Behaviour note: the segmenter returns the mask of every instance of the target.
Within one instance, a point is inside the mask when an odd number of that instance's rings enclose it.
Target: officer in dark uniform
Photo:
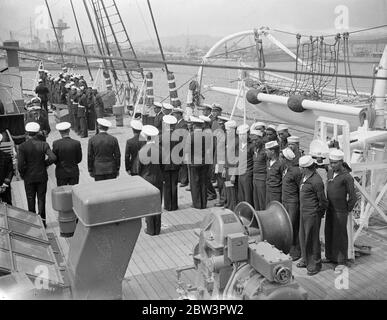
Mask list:
[[[246,124],[241,124],[237,129],[237,133],[239,137],[239,149],[238,156],[239,160],[238,167],[238,201],[241,202],[245,201],[252,205],[254,204],[253,197],[253,160],[255,145],[251,141],[249,137],[250,126]]]
[[[29,212],[35,212],[35,202],[37,196],[38,202],[38,213],[41,217],[45,226],[46,226],[46,217],[45,206],[47,186],[48,177],[46,168],[56,161],[56,156],[51,150],[48,144],[36,138],[40,128],[39,123],[31,122],[26,124],[25,129],[29,137],[26,141],[19,146],[18,159],[18,168],[21,177],[24,181],[25,189],[27,198],[28,208]]]
[[[251,136],[253,140],[254,144],[253,167],[253,196],[254,206],[255,210],[265,210],[266,206],[266,188],[267,166],[267,157],[264,145],[263,138],[263,131],[254,129],[251,132]]]
[[[181,137],[178,142],[182,144],[183,138],[187,136],[188,132],[188,128],[187,123],[183,118],[183,110],[179,108],[174,108],[172,111],[171,115],[173,115],[177,120],[177,122],[175,126],[175,132],[177,132]],[[183,163],[180,165],[179,176],[180,187],[185,187],[187,186],[189,182],[188,175],[188,169],[187,164]],[[180,157],[184,157],[182,153],[179,153]]]
[[[171,139],[173,130],[177,122],[176,118],[170,115],[163,116],[163,131],[161,136],[162,148],[162,155],[164,190],[163,188],[164,202],[164,209],[168,211],[176,211],[178,208],[178,190],[177,192],[178,176],[180,167],[180,163],[176,162],[179,160],[172,153],[173,148],[177,145],[178,141],[172,141]]]
[[[307,268],[307,275],[313,275],[317,273],[321,270],[321,247],[319,235],[321,220],[324,215],[328,205],[328,202],[325,195],[324,186],[323,182],[320,176],[316,171],[316,164],[314,159],[309,155],[300,158],[299,162],[302,172],[302,176],[300,190],[300,225],[299,236],[302,259],[297,263],[297,267],[302,268]]]
[[[225,180],[225,203],[224,207],[233,210],[237,204],[238,200],[238,156],[239,142],[237,134],[236,135],[237,125],[234,120],[230,120],[225,123],[226,137],[226,142],[225,163],[224,168],[222,174]]]
[[[90,87],[88,87],[86,91],[86,100],[87,106],[86,107],[87,112],[86,116],[87,120],[87,126],[88,130],[95,130],[96,117],[95,108],[95,98],[93,93],[93,89]]]
[[[211,127],[212,131],[214,131],[219,128],[218,117],[222,115],[222,107],[220,104],[214,103],[211,107],[211,113],[210,117],[212,122]]]
[[[37,94],[41,101],[40,107],[46,111],[47,113],[48,111],[48,102],[49,90],[45,84],[44,84],[42,79],[39,79],[38,81],[38,85],[35,90],[36,95]]]
[[[39,98],[33,98],[31,101],[31,106],[28,107],[27,119],[26,123],[30,122],[34,122],[38,123],[40,127],[40,131],[37,135],[37,137],[43,141],[46,141],[46,139],[51,131],[50,125],[49,124],[48,115],[46,111],[40,107],[40,103]]]
[[[62,139],[57,140],[53,142],[53,152],[56,156],[56,168],[55,173],[57,181],[57,186],[71,185],[75,185],[79,183],[79,170],[78,165],[82,160],[82,150],[80,142],[71,138],[70,133],[71,124],[67,122],[57,124],[56,129],[60,132]]]
[[[154,110],[155,116],[153,124],[159,131],[160,134],[162,130],[162,119],[164,115],[162,111],[163,104],[162,106],[162,104],[158,102],[154,102]]]
[[[82,86],[80,89],[81,90],[79,94],[78,101],[79,102],[77,115],[79,119],[80,137],[84,138],[88,137],[88,129],[87,120],[88,106],[87,95],[86,97],[85,87]]]
[[[138,153],[139,151],[145,143],[145,139],[140,139],[140,134],[142,130],[143,126],[140,120],[131,120],[131,127],[133,131],[133,137],[127,140],[126,144],[125,153],[125,168],[126,172],[132,176],[139,175],[139,162]]]
[[[266,192],[266,206],[272,201],[277,201],[282,202],[282,181],[283,171],[284,167],[282,162],[279,157],[279,147],[278,143],[275,139],[274,141],[266,142],[265,147],[268,159],[267,164]]]
[[[160,203],[162,202],[163,192],[163,170],[161,162],[161,154],[162,154],[160,145],[157,139],[159,132],[156,127],[149,125],[145,125],[142,130],[141,135],[145,137],[147,141],[143,148],[139,151],[139,175],[154,186],[160,190]],[[149,217],[146,217],[146,226],[145,233],[152,235],[159,235],[161,230],[161,214]]]
[[[325,228],[325,252],[326,260],[323,262],[329,262],[336,263],[338,271],[347,265],[348,255],[348,242],[347,225],[348,215],[353,209],[357,200],[354,184],[354,180],[349,171],[343,166],[344,162],[344,154],[341,150],[335,149],[329,153],[330,166],[333,169],[328,171],[327,193],[328,203],[328,209],[326,213]]]
[[[208,166],[205,162],[206,154],[206,139],[203,133],[202,129],[204,125],[204,121],[202,119],[191,116],[191,121],[193,125],[193,131],[191,132],[189,140],[187,140],[188,145],[185,151],[189,152],[189,160],[190,180],[190,184],[193,207],[199,209],[205,209],[207,206],[207,188]],[[212,148],[210,148],[210,152],[212,152]],[[200,139],[202,143],[199,143]]]
[[[12,205],[11,187],[11,183],[14,173],[13,165],[12,161],[12,157],[8,154],[1,150],[0,151],[0,201]],[[1,133],[0,135],[0,146],[1,144],[3,139],[3,135]]]
[[[214,168],[214,164],[210,162],[207,166],[209,171],[208,170],[207,179],[207,200],[210,201],[215,200],[217,197],[216,191],[212,183],[212,179]],[[211,130],[211,126],[212,120],[208,117],[200,114],[199,119],[200,119],[204,121],[203,126],[203,130],[207,130],[212,132]],[[214,147],[213,154],[215,153],[215,149]],[[215,143],[213,146],[215,147]]]
[[[284,168],[282,182],[282,203],[287,211],[291,220],[293,229],[293,237],[292,246],[289,253],[293,261],[298,260],[301,256],[301,251],[299,241],[299,228],[300,220],[299,197],[299,193],[302,175],[299,166],[294,164],[295,155],[290,148],[285,148],[282,152],[284,160]]]
[[[90,176],[94,178],[97,181],[112,179],[118,178],[121,161],[121,154],[117,138],[108,134],[107,131],[112,126],[111,122],[105,119],[97,119],[99,133],[91,138],[88,143],[88,169]]]

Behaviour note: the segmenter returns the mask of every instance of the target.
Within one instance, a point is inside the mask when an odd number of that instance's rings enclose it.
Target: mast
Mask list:
[[[158,43],[162,58],[163,62],[164,60],[165,71],[166,69],[167,75],[169,72],[168,67],[166,63],[165,62],[166,61],[163,50],[159,36],[158,31],[156,26],[155,21],[152,10],[150,2],[150,0],[147,0],[148,6],[151,16],[153,24],[157,38]]]
[[[61,56],[63,64],[65,64],[65,62],[62,50],[58,36],[56,31],[55,24],[54,24],[49,5],[47,0],[45,0],[46,6],[47,7],[51,22],[52,26],[54,30],[54,32],[58,46]]]
[[[80,30],[79,24],[78,21],[73,4],[73,0],[70,0],[71,5],[73,13],[77,28],[78,32],[82,47],[83,51],[83,52],[86,56],[86,52],[82,36]],[[85,59],[90,76],[92,82],[93,80],[94,82],[93,77],[90,68],[90,67],[87,56]]]

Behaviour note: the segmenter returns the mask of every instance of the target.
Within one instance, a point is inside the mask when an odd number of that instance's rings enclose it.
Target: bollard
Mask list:
[[[58,187],[52,190],[52,206],[54,210],[58,211],[58,219],[60,231],[60,236],[67,238],[72,237],[75,231],[76,227],[76,216],[73,210],[72,193],[72,186],[61,186],[63,187]]]
[[[113,111],[114,116],[115,114],[116,120],[116,126],[119,127],[123,127],[124,125],[123,118],[124,120],[124,106],[122,105],[116,105],[112,107]]]
[[[70,241],[70,245],[68,263],[70,280],[74,299],[122,299],[122,282],[141,228],[141,218],[161,213],[160,191],[142,178],[138,176],[135,176],[77,185],[73,187],[73,209],[79,220],[74,236]]]

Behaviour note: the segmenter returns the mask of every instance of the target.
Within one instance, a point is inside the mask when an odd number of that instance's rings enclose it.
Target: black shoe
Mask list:
[[[303,261],[298,262],[296,265],[298,268],[306,268],[307,266],[305,262]]]
[[[300,256],[291,256],[292,260],[292,261],[296,261],[300,259],[302,257]]]
[[[319,269],[315,269],[317,270],[307,271],[307,275],[311,276],[316,274],[320,272],[320,270]]]

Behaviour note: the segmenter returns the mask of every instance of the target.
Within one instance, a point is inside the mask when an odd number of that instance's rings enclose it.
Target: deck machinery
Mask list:
[[[288,253],[291,247],[293,230],[290,219],[286,210],[279,202],[273,201],[265,211],[255,211],[253,207],[246,202],[239,203],[234,212],[227,209],[213,209],[211,214],[205,217],[202,223],[198,242],[193,251],[194,267],[197,271],[196,288],[186,287],[180,281],[178,291],[182,298],[194,299],[273,300],[280,299],[303,300],[307,299],[307,293],[292,277],[292,260]]]

